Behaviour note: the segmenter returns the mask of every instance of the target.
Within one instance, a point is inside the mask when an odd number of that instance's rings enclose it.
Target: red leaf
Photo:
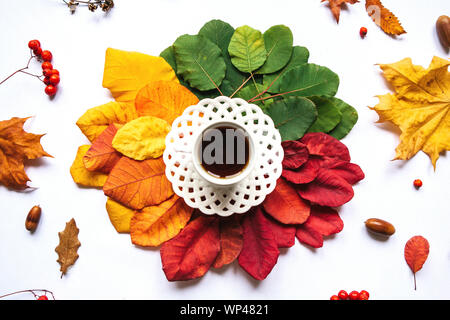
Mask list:
[[[318,171],[320,167],[317,162],[310,160],[302,166],[297,170],[282,169],[282,176],[287,180],[295,184],[303,184],[308,183],[312,181],[316,178]]]
[[[220,231],[220,250],[213,265],[214,268],[220,268],[224,266],[233,262],[239,255],[241,251],[243,243],[242,227],[240,221],[240,217],[234,215],[228,218],[222,218],[219,225]]]
[[[279,254],[277,243],[271,230],[271,226],[268,221],[264,216],[260,208],[257,207],[251,210],[253,211],[246,214],[243,220],[243,247],[238,259],[240,266],[253,277],[258,280],[262,280],[266,278],[277,262]]]
[[[309,218],[310,207],[308,203],[298,196],[294,187],[280,177],[277,182],[277,185],[273,192],[269,194],[263,202],[263,206],[267,213],[280,222],[286,224],[300,224],[305,222]]]
[[[219,221],[217,217],[201,216],[191,222],[174,238],[164,243],[160,250],[163,269],[168,280],[170,281],[185,280],[189,280],[201,277],[207,272],[215,260],[220,250],[219,225]]]
[[[267,219],[270,226],[275,239],[277,243],[278,248],[287,248],[292,247],[295,243],[295,239],[296,227],[292,225],[286,225],[281,223],[277,221],[267,214],[264,214],[265,218]]]
[[[327,236],[338,233],[343,230],[344,225],[339,215],[336,211],[331,208],[327,207],[315,206],[311,206],[311,214],[309,218],[304,225],[318,232],[323,236]]]
[[[339,176],[345,180],[352,185],[362,180],[365,176],[363,172],[359,166],[355,164],[343,161],[335,161],[328,164],[327,169],[333,173]]]
[[[350,155],[348,150],[346,146],[338,140],[331,136],[320,132],[315,133],[308,133],[305,135],[299,141],[306,145],[310,154],[312,155],[329,157],[333,158],[337,158],[344,161],[350,161]]]
[[[112,147],[112,141],[114,137],[118,130],[114,124],[110,124],[93,142],[92,145],[87,152],[83,158],[83,163],[87,170],[92,171],[104,173],[108,174],[114,166],[120,159],[122,155],[118,152]]]
[[[416,289],[416,280],[415,273],[420,270],[421,270],[423,265],[426,261],[429,253],[429,243],[424,237],[420,236],[414,236],[406,243],[404,251],[405,260],[412,271],[414,275],[414,279],[415,291]]]
[[[312,182],[308,184],[300,186],[297,190],[301,197],[314,203],[319,205],[335,207],[340,206],[351,200],[354,194],[353,190],[350,184],[342,178],[332,173],[325,169],[320,169],[316,179]]]
[[[304,225],[300,225],[297,229],[296,234],[297,239],[302,243],[306,244],[314,248],[319,248],[323,246],[323,238],[321,234],[315,230],[309,227]]]
[[[296,169],[303,165],[308,160],[309,154],[307,147],[302,143],[298,141],[283,141],[282,146],[284,150],[284,158],[282,164],[283,168]]]

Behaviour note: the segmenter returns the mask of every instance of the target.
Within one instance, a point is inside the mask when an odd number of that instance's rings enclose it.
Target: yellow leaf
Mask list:
[[[399,127],[402,132],[400,138],[401,142],[396,149],[396,159],[408,160],[421,150],[428,154],[435,168],[440,153],[450,149],[450,75],[448,68],[450,60],[434,57],[428,69],[419,66],[413,65],[411,59],[407,58],[396,63],[380,65],[386,79],[393,87],[396,93],[395,95],[390,94],[379,96],[379,104],[373,108],[380,117],[379,122],[390,121]]]
[[[127,157],[137,160],[143,160],[151,158],[158,158],[163,154],[165,147],[165,138],[171,128],[169,124],[165,120],[150,116],[145,116],[134,120],[128,123],[118,130],[112,142],[113,148]]]
[[[103,87],[108,88],[116,101],[120,101],[125,102],[134,100],[139,89],[140,89],[148,83],[152,81],[162,80],[179,82],[175,73],[168,63],[161,57],[157,57],[135,52],[130,52],[109,48],[106,52],[103,80]]]
[[[146,207],[140,211],[137,211],[131,220],[130,234],[133,243],[140,246],[157,246],[175,237],[187,223],[191,216],[193,209],[186,205],[183,199],[175,195],[173,197],[164,202],[159,205],[155,206]]]
[[[175,119],[182,114],[185,109],[190,106],[198,103],[198,98],[185,87],[178,83],[166,81],[157,81],[147,84],[146,86],[139,90],[135,100],[135,105],[139,116],[154,116],[165,120],[171,125]]]
[[[366,0],[366,10],[372,19],[385,33],[393,35],[400,35],[406,32],[402,26],[400,22],[396,16],[386,8],[383,5],[380,0]]]
[[[111,124],[124,124],[138,117],[136,110],[133,103],[114,102],[114,101],[87,110],[83,116],[82,115],[76,123],[85,136],[92,142]]]
[[[84,165],[83,158],[90,147],[90,145],[83,145],[78,148],[77,154],[75,159],[70,169],[70,172],[75,183],[83,186],[92,187],[102,187],[105,183],[108,176],[105,174],[95,172],[91,172],[86,169]]]
[[[134,210],[120,204],[112,199],[108,198],[106,205],[106,209],[108,213],[110,220],[117,232],[122,233],[130,233],[130,221],[134,214]]]

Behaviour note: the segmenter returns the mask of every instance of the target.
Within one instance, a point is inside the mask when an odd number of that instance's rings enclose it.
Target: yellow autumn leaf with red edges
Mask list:
[[[111,222],[118,233],[130,233],[130,222],[134,214],[134,210],[122,205],[119,203],[109,198],[107,199],[106,205],[106,209],[108,213]]]
[[[136,160],[145,160],[151,158],[159,158],[163,154],[165,147],[165,136],[170,132],[171,127],[165,120],[151,116],[145,116],[134,120],[126,124],[117,131],[112,141],[113,148],[126,156]]]
[[[379,122],[390,121],[401,129],[400,143],[396,149],[396,155],[395,159],[408,160],[421,150],[428,154],[435,168],[440,153],[450,149],[450,75],[448,71],[450,60],[434,57],[428,69],[412,64],[410,57],[393,64],[381,64],[380,66],[386,79],[393,87],[395,94],[390,94],[379,96],[379,104],[372,108],[379,114]]]
[[[154,116],[166,120],[170,125],[187,107],[198,104],[198,98],[185,87],[178,83],[171,81],[154,81],[156,82],[151,82],[138,91],[135,101],[135,105],[139,116]]]
[[[175,195],[159,205],[146,207],[139,211],[137,211],[131,220],[130,234],[133,243],[140,246],[158,246],[176,236],[187,223],[191,217],[194,208],[187,206],[183,199],[176,195]]]
[[[138,116],[135,108],[134,103],[115,102],[114,101],[87,110],[84,115],[81,116],[77,122],[77,125],[86,137],[92,142],[111,124],[125,124],[130,121],[136,119]]]
[[[88,171],[84,165],[83,159],[90,147],[90,145],[83,145],[78,148],[77,154],[75,159],[70,169],[70,172],[75,183],[83,186],[90,187],[102,187],[106,181],[108,176],[102,173]]]
[[[108,88],[117,102],[134,102],[137,92],[144,86],[150,82],[161,80],[179,82],[174,71],[166,61],[161,57],[157,57],[135,52],[131,52],[109,48],[106,51],[103,81],[103,87]]]

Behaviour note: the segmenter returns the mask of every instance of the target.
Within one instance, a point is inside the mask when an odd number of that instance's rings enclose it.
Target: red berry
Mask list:
[[[53,66],[50,62],[46,61],[44,62],[43,62],[41,66],[43,70],[46,69],[51,69],[49,70],[53,69]]]
[[[342,300],[347,300],[348,298],[348,293],[344,290],[340,290],[338,294],[338,297]]]
[[[42,53],[42,59],[45,61],[51,62],[52,60],[52,53],[50,51],[46,50],[45,49]]]
[[[418,188],[422,187],[423,184],[421,180],[419,179],[415,179],[417,180],[414,180],[413,184],[416,189],[420,189]]]
[[[57,69],[53,69],[51,70],[52,74],[60,75],[59,71]]]
[[[49,85],[50,83],[50,77],[45,77],[43,81],[45,85]]]
[[[359,300],[359,293],[356,291],[352,291],[351,293],[350,291],[349,298],[351,300]]]
[[[361,27],[360,30],[360,36],[363,38],[366,36],[368,31],[366,27]]]
[[[57,87],[51,84],[47,85],[45,89],[45,93],[50,96],[54,96],[55,95],[57,91]]]
[[[47,77],[50,77],[52,74],[52,69],[43,69],[43,75]]]
[[[50,82],[51,84],[56,86],[60,81],[60,79],[59,75],[53,74],[55,75],[51,75],[50,78]]]
[[[41,56],[42,54],[42,50],[39,46],[39,48],[33,50],[33,53],[37,56]]]
[[[336,295],[332,295],[334,296],[331,296],[330,300],[340,300],[340,298]]]
[[[362,290],[359,294],[359,299],[362,300],[369,300],[369,296],[370,296],[368,292],[366,290]]]
[[[40,42],[37,40],[32,40],[28,42],[28,46],[31,50],[35,50],[39,48],[40,46]]]
[[[48,297],[45,295],[41,295],[43,296],[39,296],[37,300],[48,300]]]

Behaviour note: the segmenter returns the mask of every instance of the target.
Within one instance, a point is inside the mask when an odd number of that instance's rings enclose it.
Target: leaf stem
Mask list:
[[[417,290],[416,279],[416,275],[414,272],[414,290]]]
[[[28,292],[33,294],[36,299],[39,297],[35,292],[44,292],[44,294],[50,294],[53,300],[56,300],[52,291],[45,289],[28,289],[26,290],[22,290],[10,293],[0,296],[0,299],[6,297],[13,295],[24,293],[26,293]]]
[[[254,100],[255,99],[265,94],[273,85],[279,78],[282,74],[281,72],[280,74],[278,74],[276,78],[272,81],[270,85],[260,93],[248,101],[249,102],[253,102]]]
[[[253,76],[253,74],[251,74],[250,77],[247,78],[233,93],[230,97],[231,98],[240,91],[243,87]]]

